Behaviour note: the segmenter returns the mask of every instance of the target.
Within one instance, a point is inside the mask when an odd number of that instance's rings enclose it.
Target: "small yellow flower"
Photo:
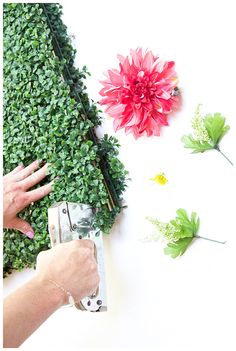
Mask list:
[[[154,181],[158,184],[161,185],[165,185],[168,181],[164,174],[165,173],[160,173],[156,175],[155,174],[154,178],[150,178],[150,180]]]

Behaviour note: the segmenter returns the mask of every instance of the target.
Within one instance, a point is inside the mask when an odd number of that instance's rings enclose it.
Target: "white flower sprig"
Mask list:
[[[192,121],[193,135],[184,135],[181,140],[184,144],[184,147],[191,149],[193,153],[200,153],[204,152],[208,150],[216,150],[232,165],[233,165],[232,161],[220,150],[219,144],[224,135],[229,131],[230,127],[227,125],[225,125],[225,119],[220,113],[208,114],[203,118],[200,112],[200,103],[196,109],[194,117]]]
[[[200,236],[198,234],[200,224],[200,220],[195,212],[192,212],[190,217],[184,209],[179,209],[176,212],[176,218],[167,223],[160,222],[159,220],[148,217],[147,218],[158,230],[161,235],[167,243],[167,245],[164,250],[164,253],[171,256],[173,258],[180,256],[185,252],[195,238],[199,238],[222,244],[226,244],[225,240],[224,242]]]

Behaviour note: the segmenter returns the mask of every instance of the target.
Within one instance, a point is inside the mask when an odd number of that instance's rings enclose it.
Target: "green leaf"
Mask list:
[[[192,149],[193,151],[193,153],[200,153],[204,152],[208,150],[214,149],[214,145],[211,144],[207,142],[201,142],[197,140],[194,139],[192,135],[184,135],[181,139],[181,140],[184,144],[184,147],[187,148]]]
[[[172,243],[168,243],[166,249],[165,247],[164,252],[166,255],[170,255],[173,258],[183,255],[183,254],[187,249],[191,243],[193,239],[193,237],[187,237],[185,238],[180,239],[176,242]]]
[[[201,219],[197,218],[197,214],[194,212],[192,212],[191,217],[191,222],[193,226],[194,230],[194,235],[196,235],[199,229],[200,224],[200,220]]]
[[[181,209],[179,209],[176,211],[177,217],[178,218],[184,221],[184,220],[188,220],[188,216],[186,210],[179,208]]]
[[[194,212],[191,213],[191,218],[188,217],[187,212],[183,209],[179,209],[176,211],[177,215],[176,219],[181,227],[182,236],[180,237],[190,237],[194,236],[197,232],[199,228],[200,221],[198,217],[197,219],[197,214]]]
[[[219,113],[215,113],[213,116],[209,114],[204,118],[204,124],[210,137],[214,144],[214,146],[218,145],[220,141],[230,128],[228,125],[225,125],[225,118]]]

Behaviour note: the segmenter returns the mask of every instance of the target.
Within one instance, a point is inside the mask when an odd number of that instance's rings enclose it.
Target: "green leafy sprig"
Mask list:
[[[195,212],[192,212],[190,218],[184,209],[178,209],[176,212],[177,216],[174,219],[167,223],[160,222],[159,220],[148,217],[147,219],[156,226],[162,236],[166,240],[167,244],[164,250],[164,253],[171,256],[173,258],[180,256],[185,252],[195,238],[200,238],[214,242],[225,244],[225,242],[215,240],[200,236],[198,234],[200,224],[200,220]]]
[[[200,112],[200,103],[196,109],[194,117],[192,121],[193,135],[184,135],[181,140],[184,144],[185,148],[193,149],[192,153],[200,153],[204,152],[208,150],[216,150],[232,165],[233,165],[232,161],[220,150],[219,144],[224,135],[229,131],[230,127],[225,124],[225,118],[220,113],[208,114],[203,118]]]

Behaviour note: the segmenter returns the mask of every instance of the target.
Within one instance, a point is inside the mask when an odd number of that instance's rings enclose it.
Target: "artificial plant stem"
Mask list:
[[[224,242],[212,239],[204,237],[197,235],[194,236],[197,238],[199,238],[210,241],[222,244],[225,244],[226,242],[225,240]]]
[[[233,164],[231,160],[221,151],[218,145],[214,148],[229,162],[233,167]]]

